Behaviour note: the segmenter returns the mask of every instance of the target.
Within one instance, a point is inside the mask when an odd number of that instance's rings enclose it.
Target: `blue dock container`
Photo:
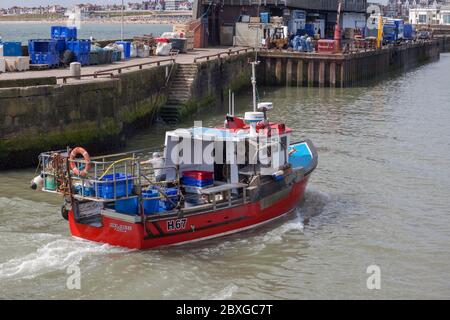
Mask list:
[[[306,23],[305,26],[305,31],[309,37],[310,35],[312,38],[315,34],[315,28],[314,24],[312,24]]]
[[[76,55],[74,56],[74,60],[75,62],[79,62],[82,66],[89,65],[90,61],[90,54],[88,53],[86,54],[82,54]]]
[[[58,40],[52,39],[33,39],[29,40],[29,44],[28,48],[31,64],[46,64],[51,67],[55,67],[59,66],[60,62],[60,52],[58,52]]]
[[[22,47],[21,42],[3,42],[3,56],[7,57],[8,56],[22,56]]]
[[[117,41],[116,44],[121,45],[123,46],[124,50],[124,57],[125,59],[129,59],[131,56],[131,42],[123,41]]]
[[[56,39],[56,51],[60,53],[63,53],[66,49],[66,41],[63,39]]]
[[[51,38],[56,39],[72,40],[76,40],[77,38],[77,29],[76,27],[56,26],[52,26],[51,29]]]
[[[46,64],[50,67],[55,67],[59,66],[60,62],[59,54],[55,53],[32,53],[31,52],[30,57],[31,64]]]
[[[404,39],[409,40],[413,40],[415,37],[415,32],[414,28],[412,24],[404,24]]]
[[[75,55],[84,54],[89,54],[90,52],[90,48],[91,44],[90,40],[67,40],[66,43],[66,49],[72,51]]]
[[[89,64],[89,59],[91,44],[90,40],[67,40],[66,43],[66,50],[71,50],[74,54],[74,61],[79,62],[84,66]]]
[[[56,53],[57,51],[57,41],[54,39],[31,39],[33,40],[29,40],[28,46],[28,50],[30,54],[35,53]]]

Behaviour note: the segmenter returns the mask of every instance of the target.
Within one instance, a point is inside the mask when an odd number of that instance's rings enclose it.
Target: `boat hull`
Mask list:
[[[69,211],[69,223],[71,234],[76,237],[107,244],[135,249],[147,249],[171,245],[182,244],[209,239],[245,230],[256,227],[280,217],[294,210],[304,195],[309,175],[291,185],[257,201],[213,211],[200,213],[186,214],[182,217],[168,217],[159,219],[155,218],[145,223],[133,223],[103,215],[101,226],[97,227],[76,222],[72,211]]]

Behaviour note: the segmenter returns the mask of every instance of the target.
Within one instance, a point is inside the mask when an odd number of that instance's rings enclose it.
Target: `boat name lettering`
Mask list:
[[[175,231],[185,229],[187,223],[187,219],[185,218],[182,219],[170,220],[167,221],[167,230],[170,231]]]
[[[132,231],[132,227],[130,226],[117,224],[115,223],[110,223],[110,227],[114,229],[115,231],[120,232],[125,232]]]

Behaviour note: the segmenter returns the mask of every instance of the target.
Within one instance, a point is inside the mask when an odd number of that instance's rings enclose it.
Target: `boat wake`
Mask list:
[[[234,284],[230,284],[223,289],[218,292],[219,293],[214,294],[211,296],[205,297],[205,299],[218,300],[222,300],[231,299],[234,293],[238,290],[238,286],[237,286]]]
[[[306,192],[304,200],[297,209],[297,212],[300,218],[306,226],[308,224],[311,218],[318,216],[322,214],[326,213],[326,206],[332,202],[332,197],[328,194],[318,190],[310,189]]]
[[[295,214],[295,218],[268,232],[263,236],[263,243],[272,243],[279,242],[283,240],[283,236],[290,233],[303,233],[304,229],[304,224],[302,220],[298,210],[296,210]]]
[[[13,279],[32,279],[38,276],[55,271],[65,270],[68,266],[80,263],[84,257],[97,254],[112,253],[117,253],[129,251],[128,249],[119,248],[104,244],[102,245],[95,243],[81,240],[61,238],[50,242],[37,249],[36,252],[29,254],[19,258],[14,258],[4,263],[0,263],[0,280]]]

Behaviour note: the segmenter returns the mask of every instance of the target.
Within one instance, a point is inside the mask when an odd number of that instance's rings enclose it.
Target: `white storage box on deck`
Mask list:
[[[147,46],[145,45],[142,47],[137,48],[137,56],[141,58],[145,58],[150,56],[150,48]]]
[[[29,57],[5,57],[6,67],[7,72],[25,71],[30,69],[30,66]]]
[[[4,58],[0,58],[0,73],[5,73],[6,71],[6,64]]]

